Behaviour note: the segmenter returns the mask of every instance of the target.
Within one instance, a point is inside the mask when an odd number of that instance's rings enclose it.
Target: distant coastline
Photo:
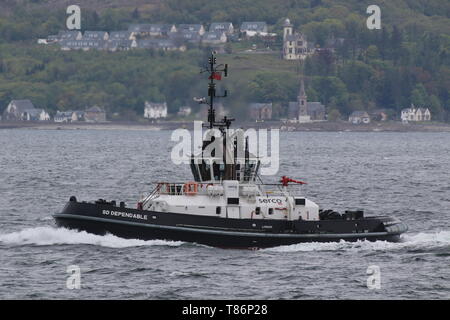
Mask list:
[[[373,122],[369,124],[364,124],[356,125],[346,122],[317,122],[297,124],[293,123],[284,123],[280,121],[269,121],[265,122],[236,122],[235,127],[260,129],[265,128],[279,129],[282,131],[300,131],[323,132],[450,132],[450,124],[433,122],[429,123],[412,123],[404,124],[400,122],[389,121],[387,122]],[[179,128],[193,129],[193,121],[164,121],[156,123],[150,123],[119,121],[99,123],[88,123],[84,122],[70,123],[38,122],[0,122],[0,129],[23,129],[46,130],[150,130],[154,131],[161,130],[173,130]]]

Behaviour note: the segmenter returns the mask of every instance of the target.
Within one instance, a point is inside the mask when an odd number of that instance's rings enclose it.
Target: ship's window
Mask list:
[[[227,204],[234,204],[238,205],[239,203],[239,198],[228,198],[227,200]]]
[[[203,161],[202,162],[199,166],[200,176],[201,174],[201,180],[204,181],[210,181],[211,179],[211,166]]]
[[[255,212],[256,215],[259,215],[261,210],[261,208],[260,207],[256,207]]]
[[[221,213],[221,207],[219,206],[217,207],[216,208],[216,214],[220,215]]]
[[[273,214],[273,208],[269,208],[268,210],[268,214],[271,215]]]
[[[198,170],[198,168],[194,162],[193,158],[190,165],[192,173],[194,177],[194,180],[198,182],[200,181],[200,176]]]
[[[303,198],[296,198],[295,200],[295,204],[298,205],[305,205],[305,199]]]
[[[213,165],[213,176],[214,180],[219,181],[221,180],[223,173],[223,171],[221,169],[221,165],[223,168],[223,165],[219,164],[218,164],[214,162]]]
[[[255,161],[250,161],[245,164],[244,177],[244,181],[250,181],[254,179],[256,163]]]

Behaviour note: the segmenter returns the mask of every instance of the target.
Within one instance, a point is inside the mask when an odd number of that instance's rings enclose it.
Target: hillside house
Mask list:
[[[205,32],[205,29],[203,25],[199,24],[180,24],[179,26],[178,24],[177,30],[187,32],[193,32],[197,33],[202,36]]]
[[[308,43],[304,34],[300,33],[293,33],[293,25],[291,24],[289,19],[286,19],[283,25],[283,59],[288,60],[304,60],[309,55],[313,53],[308,47]]]
[[[54,122],[63,123],[71,123],[73,122],[84,121],[84,112],[82,111],[57,111],[57,112],[54,117]]]
[[[49,121],[50,119],[50,115],[43,109],[28,109],[24,111],[22,115],[22,120],[27,121]]]
[[[102,31],[85,31],[81,40],[105,40],[105,41],[109,39],[109,35],[108,32]]]
[[[259,36],[267,36],[268,34],[268,28],[266,22],[244,22],[241,24],[240,31],[241,33],[246,34],[244,35],[248,37]]]
[[[169,36],[171,40],[175,43],[185,43],[198,44],[202,41],[202,37],[198,32],[182,30],[174,33],[171,33]]]
[[[108,41],[104,40],[64,40],[59,42],[61,50],[67,51],[68,50],[81,50],[85,51],[92,50],[108,50]]]
[[[176,113],[180,116],[184,117],[189,116],[192,112],[192,111],[191,107],[187,106],[182,106],[181,108],[180,106],[178,113]]]
[[[129,50],[135,48],[137,48],[137,41],[135,40],[109,40],[107,43],[107,49],[110,51],[118,51]]]
[[[167,117],[168,113],[167,103],[166,102],[162,103],[158,103],[150,102],[146,101],[145,104],[144,113],[144,117],[150,119],[162,119]]]
[[[226,43],[227,41],[227,37],[225,33],[223,32],[207,32],[203,34],[202,39],[202,43],[207,44],[219,44]]]
[[[230,22],[218,22],[214,23],[211,23],[210,27],[209,28],[209,32],[223,32],[227,35],[230,35],[234,33],[234,27],[232,23]]]
[[[370,115],[371,120],[376,121],[387,121],[388,119],[388,112],[384,109],[378,109],[371,111],[369,115]]]
[[[427,121],[431,121],[431,114],[429,109],[427,108],[423,108],[415,107],[412,103],[410,108],[406,108],[401,110],[401,118],[402,122],[406,123],[410,121],[414,122]]]
[[[3,116],[3,120],[28,121],[49,121],[50,117],[48,113],[43,109],[37,109],[30,100],[27,99],[23,100],[12,100],[4,111]]]
[[[59,34],[58,32],[57,37],[59,41],[64,40],[81,40],[83,35],[82,34],[80,31],[59,31]]]
[[[365,111],[355,111],[349,116],[349,120],[348,121],[353,124],[369,124],[371,120],[369,114]]]
[[[84,120],[87,122],[95,122],[97,123],[106,122],[106,111],[98,106],[93,106],[85,111],[84,114]]]
[[[129,32],[131,32],[133,37],[143,37],[147,36],[154,37],[162,37],[167,36],[171,33],[177,32],[175,25],[169,24],[131,24],[128,29]]]
[[[129,31],[111,31],[109,35],[109,40],[136,40],[135,36],[133,36],[133,33]]]
[[[271,103],[251,103],[249,106],[249,117],[253,120],[259,121],[264,120],[271,120],[272,118],[272,114],[273,104]]]

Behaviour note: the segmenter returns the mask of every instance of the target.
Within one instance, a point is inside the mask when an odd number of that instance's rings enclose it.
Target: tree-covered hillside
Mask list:
[[[282,117],[287,102],[297,98],[299,71],[303,69],[307,82],[308,99],[323,102],[332,118],[348,115],[353,110],[383,108],[391,109],[393,114],[412,103],[421,106],[429,106],[435,119],[448,121],[450,114],[450,2],[446,0],[389,0],[377,1],[343,0],[194,0],[126,1],[116,0],[103,7],[100,1],[81,1],[83,30],[103,30],[108,31],[126,29],[130,23],[202,23],[206,26],[213,21],[231,21],[237,27],[243,21],[266,21],[279,38],[270,44],[274,54],[243,54],[238,51],[255,43],[259,48],[268,44],[263,41],[255,40],[230,44],[228,52],[219,58],[230,64],[231,75],[223,84],[231,94],[226,106],[237,116],[246,116],[246,103],[250,101],[273,101],[276,107],[276,114]],[[133,118],[135,113],[142,114],[144,100],[167,101],[171,110],[175,111],[181,105],[192,102],[192,97],[202,95],[203,85],[198,70],[207,49],[192,49],[185,52],[168,53],[145,50],[134,50],[126,52],[75,51],[63,52],[56,46],[40,46],[35,43],[38,38],[56,33],[65,27],[65,5],[63,1],[42,0],[16,1],[8,0],[1,3],[0,18],[0,112],[13,99],[31,99],[36,105],[50,110],[82,108],[87,105],[100,104],[126,118]],[[283,21],[286,17],[318,47],[326,47],[332,39],[343,39],[333,53],[324,51],[309,58],[301,65],[296,61],[282,61],[279,54]],[[366,26],[366,7],[375,3],[381,7],[382,30],[368,30]]]

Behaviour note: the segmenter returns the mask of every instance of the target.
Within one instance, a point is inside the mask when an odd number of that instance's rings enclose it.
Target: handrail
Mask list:
[[[186,184],[192,184],[192,182],[157,182],[157,186],[153,190],[143,201],[143,203],[151,200],[155,198],[160,194],[165,195],[190,195],[194,194],[194,193],[190,191],[186,192]],[[282,190],[282,185],[279,183],[251,183],[255,185],[263,187],[260,191],[261,191],[262,195],[269,196],[284,196],[286,191]],[[208,183],[204,182],[196,183],[198,187],[195,191],[196,195],[198,193],[202,194],[206,191],[206,187],[210,185],[222,185],[222,182],[212,182]],[[265,190],[264,186],[275,186],[279,188],[276,190]],[[291,185],[287,188],[292,189],[294,186],[300,187],[301,185]],[[247,185],[248,184],[240,184],[240,187]],[[291,189],[291,194],[296,196],[295,192],[293,194]]]

